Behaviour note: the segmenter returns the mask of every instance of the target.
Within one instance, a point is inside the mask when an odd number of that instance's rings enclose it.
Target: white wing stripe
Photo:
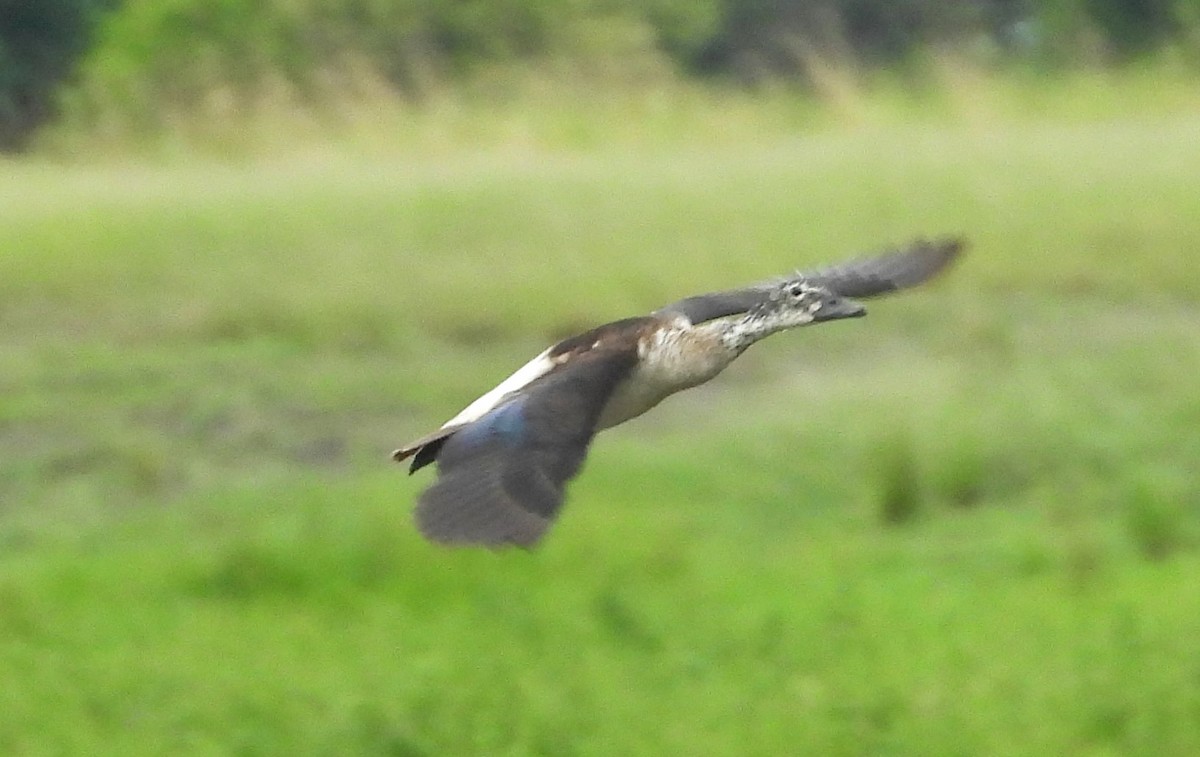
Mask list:
[[[454,417],[442,425],[442,428],[462,425],[475,421],[494,408],[508,395],[524,387],[548,372],[558,364],[549,357],[550,348],[547,349],[524,365],[494,388],[471,403]]]

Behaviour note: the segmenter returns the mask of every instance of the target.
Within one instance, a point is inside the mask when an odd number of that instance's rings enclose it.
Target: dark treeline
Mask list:
[[[32,132],[52,115],[54,92],[58,85],[73,72],[77,61],[93,39],[93,32],[104,11],[115,5],[116,0],[0,0],[0,150],[12,151],[22,146]]]
[[[742,82],[771,78],[804,82],[813,61],[865,67],[906,66],[931,51],[965,55],[986,66],[1018,61],[1043,66],[1115,65],[1171,47],[1193,53],[1200,36],[1200,0],[751,0],[419,0],[126,0],[0,0],[0,150],[21,150],[38,127],[53,119],[59,88],[93,68],[138,81],[140,107],[154,108],[156,98],[178,101],[203,88],[215,61],[224,82],[251,89],[268,71],[304,91],[315,75],[353,59],[358,66],[367,65],[402,96],[415,97],[432,70],[443,81],[480,67],[570,52],[584,37],[595,55],[597,28],[611,23],[644,29],[649,43],[684,75],[726,77]]]

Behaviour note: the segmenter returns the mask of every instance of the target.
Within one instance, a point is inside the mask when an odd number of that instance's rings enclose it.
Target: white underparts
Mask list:
[[[601,414],[599,428],[608,428],[640,415],[655,406],[669,395],[705,382],[715,376],[736,357],[737,353],[726,347],[720,333],[728,325],[715,322],[696,326],[682,320],[669,327],[659,329],[641,339],[638,346],[639,361],[626,381],[619,386]]]

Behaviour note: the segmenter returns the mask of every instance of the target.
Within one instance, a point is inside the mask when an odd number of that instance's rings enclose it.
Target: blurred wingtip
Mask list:
[[[897,276],[897,284],[900,289],[918,285],[940,276],[956,262],[969,246],[967,239],[961,235],[948,235],[929,239],[919,238],[910,245],[907,251],[900,254],[901,258],[907,257],[912,261],[908,275],[901,274]]]
[[[952,261],[968,249],[970,243],[964,235],[950,235],[934,239],[929,243],[947,258],[947,262]]]
[[[429,542],[449,548],[482,547],[497,550],[515,547],[530,551],[537,546],[548,529],[550,521],[502,500],[484,498],[476,499],[452,490],[449,497],[435,485],[420,498],[413,514],[414,522],[419,533]]]

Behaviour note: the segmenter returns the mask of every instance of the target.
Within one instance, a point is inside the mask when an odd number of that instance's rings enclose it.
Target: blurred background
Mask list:
[[[0,754],[1195,754],[1200,752],[1200,256],[1200,6],[1193,0],[647,0],[258,0],[48,0],[0,5]],[[969,239],[971,251],[944,280],[873,306],[867,319],[774,336],[716,379],[597,439],[559,522],[538,552],[446,551],[421,542],[408,516],[431,471],[410,478],[386,458],[392,448],[437,426],[557,338],[681,298],[946,233]]]

